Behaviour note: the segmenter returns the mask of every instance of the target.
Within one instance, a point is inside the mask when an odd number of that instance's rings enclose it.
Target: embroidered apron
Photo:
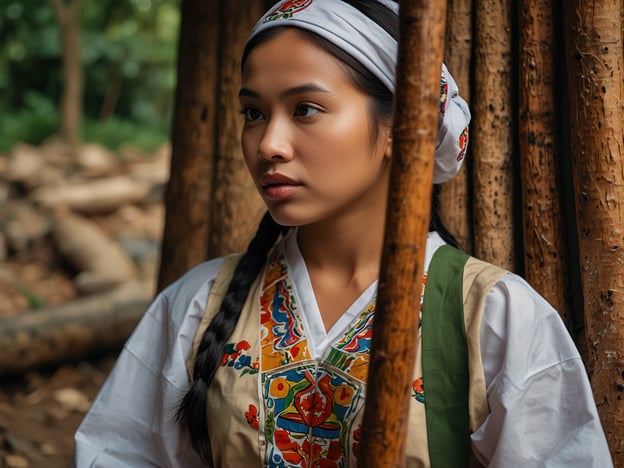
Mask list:
[[[283,252],[277,248],[253,287],[208,393],[207,413],[214,467],[254,466],[351,467],[356,465],[365,397],[371,334],[375,308],[374,302],[365,307],[353,320],[343,335],[331,344],[320,360],[312,359],[308,339]],[[429,373],[423,379],[422,336],[419,328],[407,441],[407,466],[421,467],[468,466],[469,434],[483,422],[488,412],[480,350],[479,335],[482,306],[487,292],[505,272],[447,246],[439,248],[431,262],[428,275],[441,278],[427,285],[423,314],[434,314],[443,303],[460,310],[450,325],[431,322],[430,329],[438,328],[438,334],[427,354],[442,357],[436,361],[424,359]],[[199,340],[218,308],[238,258],[233,256],[226,258],[210,296],[188,365],[191,370]],[[463,334],[463,352],[453,365],[461,370],[459,380],[437,384],[453,354],[444,356],[445,337],[454,342]],[[447,294],[449,275],[456,275],[454,294]],[[429,442],[428,431],[435,435]],[[426,317],[423,321],[425,328],[429,321]],[[444,395],[436,394],[445,387]],[[432,380],[432,389],[425,385]]]

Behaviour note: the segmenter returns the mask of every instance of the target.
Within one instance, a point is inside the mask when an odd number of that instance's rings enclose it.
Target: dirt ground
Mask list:
[[[0,466],[18,468],[65,468],[69,466],[73,449],[73,435],[93,399],[114,364],[116,353],[109,353],[77,362],[61,364],[43,369],[31,370],[21,374],[0,377]],[[19,283],[39,297],[45,297],[48,305],[60,304],[73,298],[75,294],[68,272],[54,262],[54,256],[43,246],[32,251],[30,258],[10,261],[0,264],[0,317],[10,316],[29,306],[21,288],[16,287],[15,278],[20,278]]]
[[[115,357],[114,353],[79,362],[61,365],[53,368],[28,372],[21,375],[3,379],[0,384],[0,466],[6,467],[51,468],[67,468],[70,464],[73,447],[73,436],[91,402],[114,364]]]
[[[79,361],[65,362],[44,368],[30,369],[15,375],[0,375],[0,467],[23,468],[66,468],[70,464],[74,446],[73,435],[113,366],[119,349],[104,354],[93,355]],[[0,319],[28,313],[35,308],[33,302],[42,301],[45,307],[61,306],[79,296],[73,280],[78,272],[64,259],[60,258],[48,235],[41,238],[33,238],[19,251],[8,249],[0,241]],[[125,206],[109,214],[95,216],[91,218],[105,232],[115,239],[122,237],[145,240],[142,245],[157,245],[162,230],[164,210],[158,200],[150,199],[139,204]],[[5,207],[20,195],[27,199],[27,194],[15,189],[16,182],[7,183],[1,176],[6,173],[7,159],[0,156],[0,208]],[[148,259],[156,258],[149,252],[145,258],[150,261],[140,263],[145,267],[145,277],[154,278],[157,264]],[[158,163],[168,169],[168,162],[164,160]],[[8,220],[0,219],[3,228],[7,226]],[[114,167],[115,174],[121,170]]]

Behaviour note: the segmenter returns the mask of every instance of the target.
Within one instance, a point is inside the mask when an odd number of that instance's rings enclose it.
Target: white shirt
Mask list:
[[[613,466],[582,360],[557,312],[520,277],[510,273],[502,278],[489,293],[486,299],[480,334],[490,413],[483,425],[471,436],[474,448],[485,465],[492,467],[552,467],[607,468]],[[189,384],[185,364],[210,291],[220,267],[221,258],[198,265],[158,295],[125,345],[115,366],[77,432],[74,465],[79,468],[202,467],[202,462],[181,437],[173,415]],[[341,334],[352,319],[376,294],[377,282],[370,285],[329,331],[325,330],[304,261],[296,243],[296,236],[291,235],[286,242],[286,256],[308,326],[313,353],[319,357],[333,339]],[[444,243],[437,233],[429,233],[425,258],[426,270],[435,250]]]

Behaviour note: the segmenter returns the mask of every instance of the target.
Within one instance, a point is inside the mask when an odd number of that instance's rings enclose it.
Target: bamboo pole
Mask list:
[[[439,79],[443,53],[446,3],[435,0],[402,0],[400,10],[400,35],[396,87],[396,110],[393,128],[393,151],[385,235],[367,389],[367,398],[362,428],[362,437],[358,462],[359,467],[403,466],[405,462],[405,438],[407,430],[407,414],[415,355],[415,341],[418,323],[418,314],[414,313],[420,302],[425,246],[429,222],[439,98]]]
[[[471,77],[470,66],[472,55],[472,0],[449,0],[447,16],[447,37],[445,51],[445,62],[458,85],[462,97],[470,104]],[[440,217],[447,228],[455,237],[462,249],[467,252],[473,252],[472,225],[473,227],[471,187],[470,180],[472,174],[470,157],[468,157],[458,174],[451,180],[439,186]],[[470,144],[467,151],[471,151]]]
[[[475,0],[476,26],[474,62],[477,72],[474,77],[471,138],[473,166],[474,196],[474,251],[476,257],[512,271],[517,270],[514,248],[513,183],[513,140],[512,131],[513,117],[511,44],[512,40],[511,34],[512,28],[511,20],[512,0]]]
[[[561,157],[561,140],[557,133],[555,101],[555,67],[553,17],[554,9],[553,0],[522,0],[520,7],[519,117],[518,121],[522,190],[522,201],[525,277],[534,288],[558,310],[566,324],[570,323],[566,293],[568,281],[566,273],[566,255],[561,204],[560,179],[557,164]]]
[[[624,60],[623,31],[624,3],[620,0],[573,1],[566,4],[566,49],[570,95],[571,144],[574,167],[575,196],[581,273],[585,306],[585,329],[589,355],[586,363],[591,379],[594,395],[611,450],[615,466],[624,466],[624,438],[621,431],[624,426]]]

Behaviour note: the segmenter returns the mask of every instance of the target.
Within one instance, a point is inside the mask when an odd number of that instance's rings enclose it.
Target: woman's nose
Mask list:
[[[286,122],[276,119],[271,119],[268,122],[258,148],[258,156],[261,160],[270,161],[281,160],[286,161],[292,159],[293,155],[289,128]]]

